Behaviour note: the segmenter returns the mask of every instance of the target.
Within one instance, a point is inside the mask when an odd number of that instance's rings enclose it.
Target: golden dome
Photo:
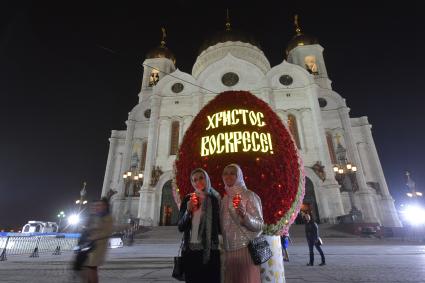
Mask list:
[[[302,33],[298,20],[298,15],[295,15],[294,23],[295,25],[295,30],[296,34],[295,35],[289,42],[286,49],[286,55],[288,55],[290,51],[298,46],[310,45],[319,43],[317,38],[313,36],[307,35],[303,33]]]
[[[251,36],[245,33],[238,31],[230,30],[226,30],[217,33],[210,37],[205,40],[204,41],[199,50],[199,54],[200,54],[209,47],[217,44],[220,43],[229,42],[227,41],[235,42],[239,41],[240,42],[248,43],[261,49],[261,48],[258,42]]]
[[[229,42],[237,42],[237,41],[241,42],[248,43],[261,49],[259,43],[250,35],[246,33],[239,31],[234,31],[231,27],[229,12],[227,8],[227,15],[225,27],[225,30],[217,33],[210,37],[205,40],[204,41],[199,50],[199,54],[200,54],[209,47],[215,45],[219,43]]]
[[[176,59],[173,53],[166,47],[166,43],[165,41],[166,35],[165,28],[162,28],[162,39],[160,44],[161,45],[149,51],[146,56],[147,59],[160,58],[167,58],[171,60],[175,65],[176,63]]]

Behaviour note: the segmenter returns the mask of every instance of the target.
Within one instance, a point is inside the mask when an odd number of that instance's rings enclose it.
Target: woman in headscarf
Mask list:
[[[225,167],[222,175],[225,186],[226,194],[223,198],[221,204],[221,220],[225,253],[225,283],[247,283],[254,282],[256,283],[261,282],[260,275],[260,266],[255,265],[247,247],[250,240],[258,236],[262,233],[263,223],[261,200],[253,191],[248,190],[245,184],[241,168],[236,164],[231,164]]]
[[[185,277],[186,282],[203,282],[220,283],[220,263],[219,240],[218,234],[221,234],[220,225],[220,198],[218,193],[211,187],[211,183],[207,172],[199,168],[192,171],[190,176],[192,185],[194,189],[194,193],[188,194],[183,200],[180,209],[178,225],[179,232],[184,232],[183,249],[182,253],[184,265]]]

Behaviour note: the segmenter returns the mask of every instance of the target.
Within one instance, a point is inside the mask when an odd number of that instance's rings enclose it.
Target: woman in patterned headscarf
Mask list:
[[[220,198],[218,193],[211,187],[211,183],[207,172],[199,168],[191,172],[191,182],[195,192],[186,196],[183,200],[180,209],[178,228],[180,232],[184,232],[183,253],[182,251],[184,265],[185,277],[186,282],[203,282],[220,283],[220,257],[219,248],[220,220],[219,214],[220,204]]]
[[[247,189],[243,177],[242,169],[236,164],[230,164],[224,168],[223,175],[223,181],[225,185],[226,194],[223,198],[221,204],[221,212],[220,212],[223,235],[223,240],[225,252],[225,283],[239,283],[261,282],[260,275],[260,266],[255,265],[247,247],[250,240],[258,236],[262,233],[263,221],[261,201],[259,197],[253,192]],[[235,196],[240,197],[238,202]]]

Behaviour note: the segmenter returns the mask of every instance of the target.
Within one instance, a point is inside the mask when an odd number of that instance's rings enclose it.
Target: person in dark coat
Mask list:
[[[184,232],[182,253],[185,278],[185,282],[191,282],[220,283],[221,278],[220,265],[219,237],[220,232],[220,195],[211,187],[211,183],[207,172],[199,168],[191,172],[191,182],[196,192],[187,195],[183,200],[180,209],[178,225],[179,232]]]
[[[305,228],[306,236],[309,248],[310,258],[310,260],[307,266],[313,266],[314,264],[314,256],[313,247],[317,247],[316,248],[319,253],[321,257],[321,263],[318,265],[322,266],[326,264],[325,261],[325,257],[323,252],[321,248],[321,242],[319,236],[318,225],[312,220],[310,215],[305,213],[304,217],[305,221]]]

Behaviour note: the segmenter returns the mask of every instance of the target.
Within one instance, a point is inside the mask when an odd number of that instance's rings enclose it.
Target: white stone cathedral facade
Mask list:
[[[333,90],[327,73],[322,47],[315,38],[303,34],[297,24],[295,35],[286,49],[282,48],[282,63],[272,67],[259,46],[247,37],[232,31],[229,24],[227,29],[206,43],[196,60],[190,74],[176,69],[174,56],[165,45],[164,38],[160,46],[152,50],[145,59],[142,84],[138,103],[131,111],[126,122],[127,130],[112,130],[102,194],[106,195],[110,189],[117,192],[112,198],[113,215],[117,221],[125,221],[132,218],[144,225],[172,225],[176,223],[177,207],[172,198],[171,185],[175,155],[186,131],[199,111],[220,92],[231,90],[246,90],[267,102],[291,132],[302,156],[307,179],[306,194],[303,209],[311,212],[318,222],[337,223],[338,217],[349,213],[353,205],[360,211],[365,222],[378,223],[387,227],[397,227],[401,226],[392,198],[389,192],[367,117],[351,117],[344,98]],[[338,165],[346,171],[348,163],[358,170],[342,180],[333,168]]]

